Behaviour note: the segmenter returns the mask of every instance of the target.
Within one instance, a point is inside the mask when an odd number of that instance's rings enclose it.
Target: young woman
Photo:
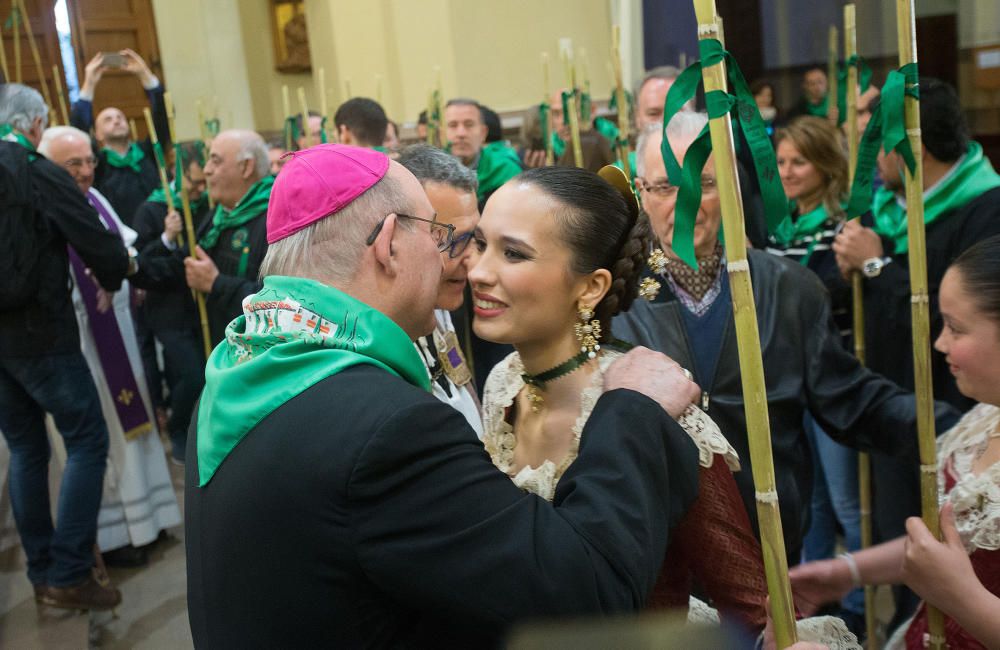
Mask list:
[[[614,340],[609,329],[612,316],[628,308],[637,295],[639,280],[648,248],[649,228],[621,171],[607,167],[598,175],[574,168],[546,167],[527,171],[500,188],[488,202],[474,236],[476,251],[469,277],[473,292],[476,334],[486,340],[512,344],[516,351],[494,368],[487,381],[483,398],[484,443],[495,464],[522,488],[551,501],[561,475],[577,456],[582,428],[602,391],[602,373],[626,346]],[[738,456],[713,422],[693,405],[679,420],[699,449],[699,497],[676,527],[659,580],[649,601],[653,607],[687,607],[693,581],[697,582],[725,618],[757,632],[764,626],[766,589],[760,547],[754,537],[731,472],[739,470]]]
[[[984,589],[970,581],[962,588],[949,590],[946,586],[953,583],[957,570],[939,566],[949,575],[935,576],[935,567],[920,565],[922,545],[908,549],[906,536],[862,551],[850,557],[801,565],[790,572],[799,607],[808,613],[824,602],[837,599],[857,584],[894,584],[903,582],[932,598],[933,604],[945,611],[945,634],[948,648],[995,648],[998,640],[996,620],[983,613],[998,605],[996,596],[1000,594],[1000,236],[992,237],[966,250],[947,271],[940,286],[940,305],[945,327],[934,346],[945,355],[961,393],[980,402],[937,441],[939,498],[942,505],[950,504],[944,517],[949,524],[951,515],[974,572]],[[926,608],[921,606],[912,620],[898,630],[886,648],[923,648],[927,629]],[[919,523],[913,520],[909,528],[914,539],[921,540]]]

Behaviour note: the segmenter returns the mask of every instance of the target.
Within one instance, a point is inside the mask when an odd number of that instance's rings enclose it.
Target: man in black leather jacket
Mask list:
[[[831,318],[828,294],[816,275],[801,266],[752,249],[748,254],[763,357],[774,461],[786,549],[790,564],[798,563],[803,535],[808,531],[812,476],[809,445],[802,425],[805,411],[810,411],[828,433],[838,441],[864,449],[875,449],[909,459],[916,466],[916,421],[914,397],[886,379],[864,368],[843,347]],[[702,405],[740,454],[743,470],[734,475],[753,525],[758,526],[735,330],[724,256],[717,244],[721,210],[711,157],[702,176],[703,195],[695,230],[695,249],[700,271],[694,272],[668,256],[667,271],[654,277],[663,286],[653,302],[640,301],[614,321],[614,333],[622,339],[663,352],[691,371],[703,391]],[[656,126],[642,134],[637,148],[638,178],[643,205],[660,242],[672,241],[676,189],[669,186],[660,152],[661,130]],[[667,137],[679,161],[707,120],[703,113],[677,114],[668,125]],[[938,405],[938,428],[943,431],[959,417],[950,406]]]

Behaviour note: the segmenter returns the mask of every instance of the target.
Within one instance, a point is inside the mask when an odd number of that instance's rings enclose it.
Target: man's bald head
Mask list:
[[[92,187],[97,160],[92,149],[90,136],[84,132],[72,126],[57,126],[48,128],[43,134],[38,147],[39,152],[54,163],[63,167],[68,171],[84,194]]]
[[[204,172],[209,181],[211,195],[213,199],[227,209],[232,209],[254,184],[269,174],[270,168],[267,145],[261,136],[254,131],[233,129],[221,132],[213,140]]]

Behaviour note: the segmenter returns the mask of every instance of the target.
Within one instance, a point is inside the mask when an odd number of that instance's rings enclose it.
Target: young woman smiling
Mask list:
[[[489,341],[512,344],[516,351],[493,369],[486,384],[483,400],[484,443],[495,464],[521,488],[552,501],[562,472],[576,459],[582,429],[602,391],[602,373],[627,345],[614,340],[610,331],[611,317],[630,306],[638,293],[639,280],[649,246],[649,227],[622,172],[613,168],[601,169],[601,176],[575,168],[548,167],[528,170],[499,189],[487,203],[474,236],[476,251],[469,277],[473,292],[476,334]],[[692,406],[678,419],[699,450],[699,497],[674,530],[661,575],[649,602],[655,607],[688,607],[691,583],[696,580],[725,617],[757,632],[764,626],[766,589],[761,554],[731,473],[739,468],[738,456],[716,426],[703,412]]]

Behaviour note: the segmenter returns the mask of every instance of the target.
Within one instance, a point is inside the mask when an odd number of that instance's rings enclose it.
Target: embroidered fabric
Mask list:
[[[590,383],[582,393],[580,411],[573,427],[574,442],[568,455],[558,463],[548,459],[537,467],[526,466],[512,474],[516,437],[511,424],[507,420],[507,414],[518,394],[524,387],[522,376],[524,369],[519,356],[515,351],[492,369],[485,385],[483,399],[484,446],[498,468],[512,477],[513,482],[520,488],[552,501],[558,480],[577,455],[582,431],[603,391],[603,374],[613,361],[623,355],[617,351],[603,350],[599,358],[598,371],[593,373]],[[731,471],[740,471],[739,457],[714,422],[702,411],[692,404],[678,421],[695,443],[699,451],[699,462],[702,467],[711,467],[714,454],[720,454]]]
[[[853,633],[849,631],[842,619],[831,616],[820,616],[803,619],[796,622],[796,628],[799,642],[809,642],[822,644],[831,650],[863,650],[857,638]]]
[[[1000,408],[986,404],[979,404],[972,409],[951,429],[938,439],[939,470],[938,475],[939,497],[942,506],[947,500],[953,503],[956,527],[969,553],[977,549],[990,550],[1000,550],[1000,463],[995,463],[977,475],[973,475],[972,466],[983,452],[1000,424]]]

